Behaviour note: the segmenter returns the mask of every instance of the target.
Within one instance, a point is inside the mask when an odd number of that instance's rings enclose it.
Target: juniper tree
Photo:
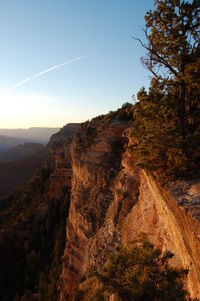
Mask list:
[[[187,139],[187,127],[186,114],[194,114],[194,110],[199,109],[199,93],[194,94],[194,90],[200,90],[200,0],[194,0],[190,3],[186,1],[176,0],[155,0],[155,10],[150,10],[146,13],[145,18],[146,24],[144,30],[146,38],[146,43],[141,40],[136,38],[147,51],[146,56],[141,58],[143,63],[154,76],[168,84],[175,86],[177,90],[177,97],[179,109],[179,115],[182,131],[183,140]],[[192,126],[195,127],[197,122],[199,122],[198,117],[195,117],[192,121]]]
[[[165,254],[161,254],[161,250],[155,249],[153,245],[146,241],[128,250],[121,247],[112,253],[106,263],[101,267],[90,275],[90,277],[85,281],[85,285],[82,285],[82,289],[78,293],[78,299],[74,300],[84,300],[98,301],[107,300],[110,296],[114,294],[116,300],[131,301],[133,300],[138,301],[155,301],[172,301],[176,300],[182,301],[186,300],[187,292],[184,288],[183,280],[188,271],[183,269],[179,270],[171,267],[169,262],[173,255],[169,250]]]

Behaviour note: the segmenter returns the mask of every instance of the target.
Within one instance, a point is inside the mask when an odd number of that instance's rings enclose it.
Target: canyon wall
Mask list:
[[[63,194],[66,189],[71,190],[72,166],[71,168],[70,142],[71,141],[60,141],[53,145],[50,151],[51,160],[52,164],[52,172],[50,175],[50,181],[47,194],[49,199],[59,199]]]
[[[71,160],[70,147],[74,134],[77,130],[80,125],[77,123],[69,123],[62,128],[59,132],[55,134],[50,138],[49,142],[46,147],[49,153],[50,158],[49,163],[50,168],[52,172],[51,172],[49,181],[49,185],[47,193],[47,197],[50,199],[60,199],[66,191],[66,190],[70,192],[71,190],[72,167]]]
[[[93,267],[97,267],[103,264],[111,252],[119,245],[130,247],[139,239],[147,239],[163,251],[171,250],[175,255],[170,263],[176,267],[183,267],[189,269],[186,285],[192,297],[200,297],[200,229],[199,225],[200,193],[200,181],[178,181],[170,182],[162,186],[149,174],[143,170],[138,171],[134,167],[134,157],[122,147],[128,142],[125,134],[128,130],[129,125],[126,121],[113,120],[105,123],[98,119],[82,124],[75,135],[71,147],[71,171],[72,176],[70,205],[66,228],[66,245],[64,255],[62,259],[62,270],[60,286],[60,301],[72,300],[75,292],[79,285],[84,282],[87,271]]]

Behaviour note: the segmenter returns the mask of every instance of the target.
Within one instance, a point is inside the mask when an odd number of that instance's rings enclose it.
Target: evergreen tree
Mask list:
[[[199,166],[200,154],[200,145],[197,136],[188,136],[187,144],[184,144],[181,133],[181,126],[179,118],[178,109],[175,92],[157,79],[153,78],[148,93],[147,93],[143,87],[138,93],[138,98],[139,102],[134,106],[133,113],[133,118],[130,136],[132,136],[131,142],[129,148],[132,152],[136,153],[135,164],[140,168],[145,168],[151,170],[158,170],[166,174],[179,176],[184,175],[190,172],[197,172]]]
[[[147,41],[145,44],[139,39],[137,39],[147,51],[147,55],[141,59],[143,63],[151,72],[154,76],[168,84],[170,84],[176,87],[180,121],[181,125],[182,135],[184,141],[187,137],[187,124],[186,115],[199,108],[200,97],[198,92],[194,97],[193,89],[200,89],[200,0],[194,0],[190,3],[186,1],[176,0],[155,0],[155,5],[156,7],[154,11],[150,10],[145,16],[146,25],[144,31]],[[193,119],[193,126],[197,126],[196,125]]]
[[[143,88],[138,94],[139,103],[134,106],[133,113],[133,120],[131,134],[133,136],[131,148],[136,152],[136,164],[141,167],[152,169],[157,169],[161,168],[166,173],[181,176],[192,173],[197,175],[199,171],[200,161],[200,0],[194,0],[189,3],[185,1],[177,0],[155,0],[155,11],[149,10],[145,16],[146,25],[144,30],[147,42],[145,43],[138,39],[147,52],[146,56],[142,58],[142,62],[150,71],[153,75],[152,81],[148,93]]]
[[[153,245],[148,242],[145,242],[129,250],[122,248],[116,250],[110,257],[104,266],[98,269],[92,277],[94,283],[98,279],[99,284],[95,283],[96,288],[91,294],[84,297],[84,293],[79,292],[79,300],[107,300],[106,297],[114,294],[119,300],[128,301],[143,301],[141,300],[150,301],[158,300],[169,301],[184,301],[188,296],[183,283],[183,277],[187,274],[187,270],[178,270],[171,267],[170,268],[169,261],[174,255],[170,252],[166,252],[163,256],[160,250],[154,249]],[[90,282],[90,288],[92,285]]]

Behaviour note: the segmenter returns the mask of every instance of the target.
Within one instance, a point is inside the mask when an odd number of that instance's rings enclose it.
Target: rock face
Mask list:
[[[101,121],[95,120],[82,125],[75,135],[71,147],[71,162],[72,184],[70,205],[66,228],[66,245],[64,255],[62,259],[63,263],[60,290],[60,301],[72,300],[74,292],[85,278],[86,272],[92,267],[97,267],[103,264],[111,251],[118,245],[130,247],[140,238],[147,238],[157,247],[164,251],[171,250],[175,255],[171,263],[177,267],[188,268],[190,272],[186,281],[186,285],[191,294],[191,298],[200,297],[200,229],[199,221],[200,197],[200,181],[183,181],[171,182],[163,187],[148,174],[144,170],[138,171],[134,169],[134,157],[124,150],[123,146],[127,141],[123,133],[127,131],[129,124],[125,122],[113,121],[105,125]],[[61,144],[61,154],[64,149]],[[58,153],[58,163],[60,157]]]
[[[128,125],[125,123],[114,122],[103,126],[101,122],[83,124],[81,128],[76,134],[71,147],[72,167],[73,172],[71,197],[69,214],[66,231],[66,244],[65,253],[63,257],[63,270],[61,278],[61,300],[72,299],[74,289],[76,288],[91,263],[89,243],[91,243],[94,236],[101,231],[103,224],[105,220],[107,211],[114,198],[114,195],[111,189],[113,181],[117,172],[120,168],[120,158],[125,138],[121,138],[123,132]],[[113,231],[104,234],[112,237],[105,237],[107,242],[105,247],[111,250],[118,241],[117,235]],[[103,262],[104,258],[100,255],[97,260]]]
[[[80,125],[76,123],[72,123],[66,125],[57,133],[52,136],[47,146],[48,151],[49,149],[51,160],[50,159],[52,171],[50,178],[50,183],[49,187],[48,196],[51,199],[59,199],[63,194],[64,190],[68,189],[70,192],[71,188],[72,168],[71,161],[70,146],[74,134]]]
[[[179,268],[183,267],[189,270],[188,278],[186,282],[187,287],[192,297],[200,297],[200,262],[199,258],[200,252],[200,231],[199,222],[193,219],[188,209],[188,212],[181,206],[177,204],[177,200],[172,191],[160,187],[153,179],[153,178],[144,171],[140,171],[140,179],[139,198],[137,204],[132,209],[124,222],[122,233],[122,244],[128,246],[129,246],[142,235],[150,240],[155,246],[163,251],[169,250],[173,252],[175,255],[171,263],[174,266]],[[174,187],[178,185],[178,183],[173,183]]]
[[[57,143],[51,148],[51,152],[52,164],[53,171],[50,176],[50,182],[49,186],[48,197],[51,199],[58,199],[62,196],[65,189],[71,189],[71,184],[72,170],[71,165],[70,146],[70,142],[68,141],[62,142],[62,141]]]
[[[49,149],[57,142],[65,141],[67,139],[71,139],[76,131],[80,125],[81,124],[75,123],[69,123],[59,130],[59,131],[52,135],[47,145],[47,146]]]

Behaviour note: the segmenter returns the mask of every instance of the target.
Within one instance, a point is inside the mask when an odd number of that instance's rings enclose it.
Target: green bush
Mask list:
[[[87,292],[87,296],[79,300],[106,300],[106,296],[114,294],[118,300],[129,301],[135,300],[136,301],[154,301],[152,300],[181,301],[186,300],[188,294],[184,288],[183,279],[188,273],[186,270],[179,270],[172,268],[169,264],[169,260],[174,256],[170,251],[162,255],[160,250],[154,248],[153,245],[148,242],[143,242],[130,250],[123,248],[119,248],[114,252],[103,266],[91,274],[87,281],[91,280],[89,286],[92,287],[92,283],[95,283],[95,289],[90,293]],[[84,296],[83,291],[80,295]]]

